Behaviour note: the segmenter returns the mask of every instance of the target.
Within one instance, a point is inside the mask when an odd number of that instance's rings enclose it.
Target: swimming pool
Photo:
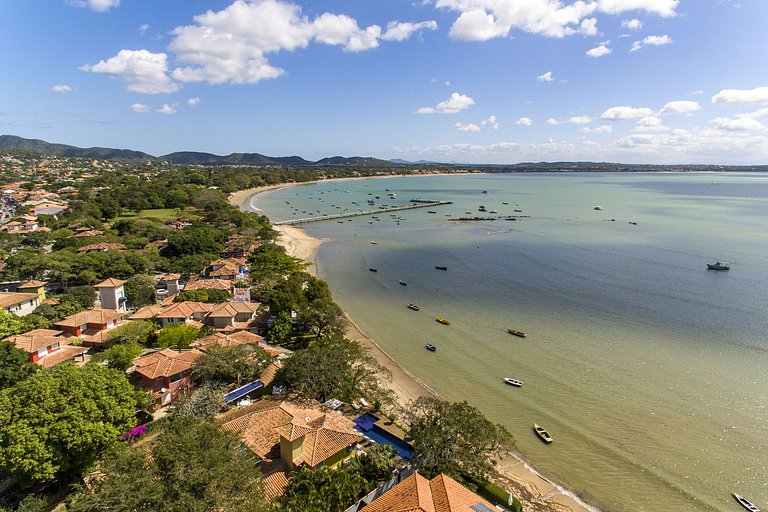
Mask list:
[[[377,417],[369,413],[366,413],[353,421],[356,423],[355,429],[371,440],[379,444],[388,444],[394,447],[401,458],[408,461],[412,460],[412,448],[405,442],[373,424],[378,421]]]

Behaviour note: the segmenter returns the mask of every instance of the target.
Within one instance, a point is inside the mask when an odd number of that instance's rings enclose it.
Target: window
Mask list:
[[[177,381],[181,380],[182,376],[182,373],[178,373],[176,374],[171,376],[169,380],[170,380],[171,383],[177,382]]]

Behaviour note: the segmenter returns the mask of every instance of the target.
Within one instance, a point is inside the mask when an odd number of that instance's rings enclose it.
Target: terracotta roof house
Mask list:
[[[231,334],[215,333],[196,340],[192,343],[196,343],[200,350],[204,350],[211,345],[217,345],[225,347],[252,344],[258,344],[264,347],[262,344],[264,338],[248,331],[239,331]]]
[[[187,301],[184,302],[174,303],[163,310],[156,318],[160,321],[162,325],[185,323],[192,321],[202,322],[207,314],[215,304]]]
[[[134,381],[138,387],[151,391],[155,402],[155,407],[162,407],[169,404],[180,395],[185,393],[190,389],[192,382],[191,371],[195,361],[203,353],[195,349],[181,352],[167,348],[141,356],[133,361],[133,366],[128,370],[133,376]]]
[[[337,465],[351,455],[353,447],[364,438],[354,427],[354,423],[339,413],[323,407],[313,401],[294,402],[268,398],[241,409],[225,413],[216,421],[224,429],[237,433],[244,444],[261,459],[261,465],[269,495],[278,495],[282,493],[279,482],[287,483],[286,472],[304,466],[315,467]]]
[[[112,243],[102,242],[100,243],[90,244],[80,247],[76,252],[82,254],[94,252],[106,252],[112,250],[118,251],[122,251],[126,249],[125,245],[118,243]]]
[[[33,312],[42,302],[38,293],[0,292],[0,305],[6,312],[11,313],[17,316],[25,316]]]
[[[235,279],[247,270],[245,259],[235,258],[230,259],[221,259],[212,261],[204,271],[205,277],[211,279],[215,278],[233,280]]]
[[[363,509],[364,512],[486,512],[499,510],[492,505],[445,474],[441,474],[429,480],[416,472],[403,480]]]
[[[232,293],[233,289],[233,285],[232,281],[225,279],[200,279],[195,277],[191,277],[184,286],[184,290],[198,290],[202,289],[207,290],[214,289],[226,291]]]
[[[253,327],[253,323],[256,318],[260,304],[258,303],[229,301],[231,302],[220,303],[215,305],[206,316],[206,323],[213,325],[216,329],[224,329],[243,330]]]
[[[165,308],[161,305],[149,305],[151,306],[146,306],[139,309],[129,317],[129,320],[149,320],[154,318],[158,316]]]
[[[250,240],[238,235],[234,235],[229,237],[225,243],[220,255],[223,258],[247,258],[256,249],[262,244],[259,242]]]
[[[58,328],[72,336],[82,337],[85,345],[90,346],[98,345],[104,341],[105,331],[112,329],[124,323],[124,319],[128,314],[124,312],[104,309],[94,309],[90,310],[85,310],[70,316],[54,324]]]
[[[79,347],[70,345],[68,340],[63,336],[61,331],[46,329],[36,329],[23,334],[8,337],[2,340],[13,343],[19,349],[25,351],[28,355],[29,361],[44,367],[49,367],[67,360],[71,360],[87,351],[88,347]]]

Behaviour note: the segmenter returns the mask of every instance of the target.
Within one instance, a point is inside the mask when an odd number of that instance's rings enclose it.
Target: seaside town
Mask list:
[[[523,462],[509,457],[515,446],[510,434],[467,403],[449,403],[418,387],[409,393],[386,359],[350,334],[350,325],[324,282],[307,271],[308,263],[289,254],[266,217],[240,210],[242,201],[261,187],[304,181],[382,174],[382,169],[176,166],[155,162],[143,164],[35,155],[17,151],[1,155],[0,164],[2,219],[0,239],[0,337],[0,510],[40,511],[163,510],[235,511],[580,510],[541,477],[520,478]]]

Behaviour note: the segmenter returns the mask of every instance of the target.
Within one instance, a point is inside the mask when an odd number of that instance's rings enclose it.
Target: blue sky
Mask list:
[[[311,160],[337,155],[473,163],[582,160],[636,163],[768,163],[768,3],[764,0],[293,0],[3,0],[0,4],[2,78],[0,82],[0,133],[75,145],[129,148],[157,155],[184,150],[217,153],[256,152],[272,156],[299,155]]]

